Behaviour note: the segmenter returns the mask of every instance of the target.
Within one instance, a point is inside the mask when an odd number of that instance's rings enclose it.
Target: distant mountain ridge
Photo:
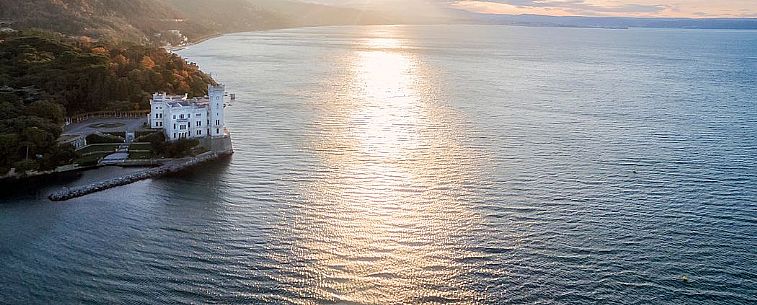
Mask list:
[[[359,10],[293,1],[278,0],[131,0],[0,0],[0,19],[17,29],[36,28],[70,35],[139,42],[154,41],[159,33],[178,29],[191,40],[211,35],[229,32],[304,26],[383,23],[387,20]]]
[[[530,26],[580,27],[605,28],[671,28],[694,29],[757,29],[757,18],[647,18],[625,17],[601,17],[567,16],[521,15],[480,14],[467,12],[459,12],[455,15],[458,22],[465,22],[491,24],[500,24]]]

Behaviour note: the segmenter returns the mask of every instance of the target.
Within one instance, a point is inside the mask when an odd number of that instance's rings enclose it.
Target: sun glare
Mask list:
[[[312,144],[320,159],[329,169],[329,176],[308,183],[303,191],[312,209],[328,209],[331,224],[311,224],[307,231],[319,232],[315,237],[306,239],[307,248],[320,250],[299,254],[312,261],[324,279],[305,294],[331,290],[334,294],[325,297],[344,301],[387,304],[429,295],[452,298],[476,299],[476,292],[467,289],[466,284],[452,279],[459,271],[453,258],[469,255],[465,251],[442,246],[463,233],[458,230],[477,217],[460,199],[465,195],[449,190],[478,178],[464,174],[477,172],[454,160],[475,154],[463,149],[452,129],[439,129],[433,127],[452,124],[448,109],[438,104],[424,64],[408,48],[400,33],[394,33],[391,27],[381,27],[366,35],[369,39],[356,41],[351,53],[337,70],[346,72],[337,82],[343,85],[334,93],[325,93],[316,103],[319,120],[314,124],[322,129]],[[451,266],[423,279],[412,276],[435,266]],[[454,286],[455,295],[437,292],[427,287]],[[386,251],[381,255],[358,260],[348,259],[366,253],[376,253],[381,248]],[[399,277],[381,278],[380,274],[397,274]],[[413,187],[420,187],[424,192],[406,191]],[[379,289],[364,289],[378,284]],[[343,266],[337,270],[326,266]]]

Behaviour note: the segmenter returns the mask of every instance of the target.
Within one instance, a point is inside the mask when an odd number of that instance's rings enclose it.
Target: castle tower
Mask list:
[[[225,126],[224,119],[224,103],[225,87],[222,85],[214,86],[209,84],[208,91],[208,96],[210,101],[209,110],[209,121],[208,128],[209,126],[208,134],[214,137],[219,137],[223,136],[225,132],[224,130]]]

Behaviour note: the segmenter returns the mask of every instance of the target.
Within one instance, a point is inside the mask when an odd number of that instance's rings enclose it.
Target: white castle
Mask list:
[[[179,96],[172,96],[165,93],[155,93],[151,100],[150,127],[156,129],[163,129],[167,140],[171,141],[186,138],[190,139],[212,137],[210,138],[228,137],[228,132],[225,127],[224,119],[225,87],[221,85],[216,86],[208,85],[208,97],[188,99],[187,95]]]

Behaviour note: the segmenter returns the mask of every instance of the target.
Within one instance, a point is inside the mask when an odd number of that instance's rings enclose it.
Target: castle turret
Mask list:
[[[223,136],[225,132],[224,113],[224,103],[225,87],[221,85],[214,86],[209,84],[208,91],[208,96],[210,101],[209,114],[209,125],[208,123],[209,134],[213,137],[219,137]]]
[[[149,123],[151,128],[163,128],[163,116],[165,104],[164,100],[160,94],[155,93],[150,101],[150,105],[151,109],[149,117]]]

